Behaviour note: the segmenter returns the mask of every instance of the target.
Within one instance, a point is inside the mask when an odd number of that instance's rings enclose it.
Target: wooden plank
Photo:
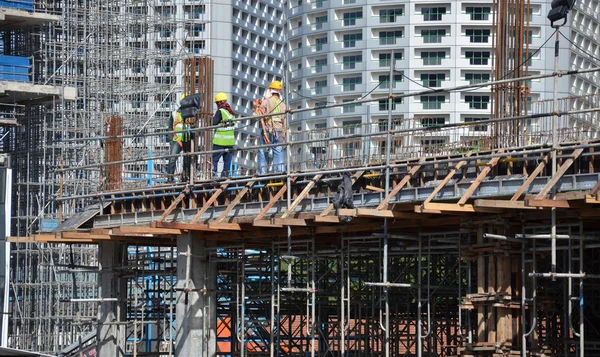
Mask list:
[[[296,218],[274,218],[273,222],[277,225],[288,226],[310,226],[306,219]]]
[[[244,188],[239,192],[238,193],[235,198],[228,206],[218,219],[215,221],[220,224],[235,207],[242,200],[243,196],[247,193],[254,183],[255,181],[253,180],[249,182],[248,182]]]
[[[484,208],[499,208],[514,209],[537,210],[542,208],[540,207],[534,207],[525,205],[525,201],[513,201],[501,200],[483,199],[479,199],[474,201],[475,208],[483,207]]]
[[[600,190],[600,182],[599,180],[591,190],[590,189],[589,195],[596,195]]]
[[[269,210],[273,207],[275,203],[281,199],[283,195],[287,190],[287,185],[283,185],[278,191],[270,200],[262,211],[255,217],[255,221],[258,221],[263,219],[263,218]],[[292,182],[296,180],[295,176],[294,178],[290,178]]]
[[[512,197],[509,201],[517,201],[520,197],[527,189],[536,177],[540,174],[547,164],[549,159],[549,155],[546,155],[542,161],[531,174],[524,183],[519,189]]]
[[[172,203],[163,213],[159,218],[158,221],[159,222],[163,221],[167,216],[171,214],[173,210],[174,210],[190,191],[189,187],[186,187],[181,193]]]
[[[360,170],[356,172],[355,173],[352,178],[352,184],[354,184],[359,177],[364,174],[364,170]],[[333,204],[329,204],[324,211],[321,212],[320,216],[327,216],[333,209]]]
[[[341,223],[338,216],[323,216],[319,215],[314,218],[314,221],[318,223]]]
[[[459,205],[464,205],[478,187],[483,181],[483,180],[491,170],[494,166],[495,167],[500,159],[500,157],[495,157],[490,160],[485,168],[483,169],[458,202]],[[505,149],[500,149],[497,153],[503,153]]]
[[[165,222],[163,221],[156,225],[159,227],[170,228],[182,230],[193,231],[215,232],[219,232],[219,229],[209,228],[208,225],[202,224],[189,223],[177,222]]]
[[[583,202],[572,201],[564,200],[559,200],[543,199],[541,200],[525,200],[525,205],[529,206],[538,207],[545,207],[566,208],[579,208],[583,207]]]
[[[312,178],[311,182],[308,183],[302,191],[296,198],[282,215],[281,218],[284,219],[288,217],[300,203],[309,193],[310,191],[322,176],[321,174],[317,174]]]
[[[471,204],[467,204],[461,205],[450,203],[426,203],[428,204],[419,205],[415,206],[415,212],[420,213],[425,213],[429,212],[433,213],[437,211],[462,212],[467,213],[482,212],[493,213],[497,213],[502,212],[502,209],[490,208],[478,208]]]
[[[421,158],[418,164],[412,167],[409,171],[402,179],[390,192],[385,199],[381,202],[377,208],[379,210],[388,209],[388,204],[395,195],[410,181],[415,173],[421,168],[421,164],[425,161],[425,158]]]
[[[417,215],[413,213],[404,212],[400,211],[386,210],[371,209],[361,208],[355,209],[342,209],[338,210],[338,215],[341,216],[362,217],[379,218],[409,219],[423,218],[422,215]]]
[[[259,220],[254,220],[252,224],[257,227],[277,228],[284,228],[284,226],[280,224],[275,224],[270,221],[272,220],[268,220],[263,219]]]
[[[161,234],[168,235],[179,235],[183,233],[180,229],[164,228],[156,228],[145,226],[121,226],[112,230],[112,234],[116,234],[115,232],[127,234],[131,233],[136,234],[152,234],[163,235]]]
[[[203,204],[201,208],[195,215],[190,222],[190,224],[195,224],[201,217],[214,203],[218,198],[224,191],[227,187],[228,183],[221,185],[221,187],[214,192],[207,202]]]
[[[424,202],[424,203],[428,203],[432,201],[432,200],[441,190],[452,178],[461,167],[467,163],[467,160],[463,160],[459,162],[458,162],[449,172],[445,178],[442,181],[427,198]],[[470,152],[464,156],[469,157],[473,154]]]
[[[595,195],[592,195],[594,196],[589,195],[585,197],[585,203],[590,204],[600,204],[600,199],[599,201]]]
[[[365,189],[376,192],[384,192],[385,190],[381,188],[369,185],[368,184],[365,188]]]
[[[538,194],[535,199],[544,199],[545,195],[549,193],[550,191],[562,177],[565,173],[570,167],[573,163],[576,158],[583,152],[583,148],[573,150],[572,156],[568,159],[558,168],[556,173]]]
[[[214,221],[212,221],[208,223],[208,227],[212,229],[224,230],[241,231],[242,229],[243,228],[239,225],[241,224],[233,223],[226,223]]]

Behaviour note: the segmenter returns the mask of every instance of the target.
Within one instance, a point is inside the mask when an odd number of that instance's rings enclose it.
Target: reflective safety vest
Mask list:
[[[221,126],[216,128],[213,139],[213,144],[221,146],[225,146],[230,147],[235,145],[235,125],[233,124],[229,126]],[[233,119],[233,115],[225,108],[220,109],[221,115],[221,121],[231,121]]]
[[[173,141],[178,143],[187,142],[191,141],[191,136],[188,130],[189,126],[184,123],[181,113],[178,111],[173,111],[172,113],[174,121],[174,126],[173,130],[177,132],[173,136]]]
[[[272,112],[274,114],[281,113],[281,104],[284,102],[281,100],[278,101],[276,97],[273,96],[268,99],[269,100],[273,102],[271,103],[273,107]],[[282,123],[283,121],[283,116],[281,115],[277,115],[270,117],[272,122],[277,122]]]

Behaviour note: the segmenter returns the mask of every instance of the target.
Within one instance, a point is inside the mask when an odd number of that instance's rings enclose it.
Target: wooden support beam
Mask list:
[[[558,168],[556,173],[538,194],[535,199],[539,200],[544,199],[545,195],[549,193],[550,191],[562,177],[565,173],[570,167],[573,163],[576,158],[583,152],[583,148],[581,148],[573,151],[572,155]]]
[[[478,187],[483,181],[483,180],[491,170],[494,166],[495,167],[500,159],[500,157],[495,157],[490,160],[487,165],[479,174],[475,180],[466,191],[458,202],[459,205],[464,205]],[[497,153],[503,153],[505,149],[500,149]]]
[[[525,205],[535,207],[547,207],[552,208],[550,207],[561,208],[583,208],[583,202],[563,200],[541,199],[543,200],[525,200]]]
[[[517,201],[520,197],[527,189],[536,177],[540,174],[547,164],[549,159],[549,155],[546,155],[542,161],[538,165],[534,171],[529,175],[527,179],[524,183],[519,189],[512,197],[509,201]]]
[[[311,182],[308,183],[302,191],[291,204],[283,214],[281,217],[283,219],[287,218],[308,194],[313,187],[318,181],[321,177],[322,176],[321,174],[317,174],[312,178]]]
[[[201,208],[195,215],[190,222],[190,224],[195,224],[201,217],[214,203],[227,187],[228,185],[229,184],[225,183],[218,189],[213,194],[206,203],[203,204]]]
[[[226,223],[214,221],[210,221],[207,226],[212,229],[222,230],[229,231],[227,230],[236,231],[241,231],[243,230],[240,224],[234,223]]]
[[[477,208],[496,208],[517,209],[534,210],[541,209],[541,207],[536,207],[526,206],[524,201],[510,201],[504,200],[482,199],[478,199],[474,201],[474,206]]]
[[[600,199],[599,201],[596,195],[589,195],[585,197],[585,203],[590,204],[600,204]]]
[[[248,182],[244,188],[239,192],[238,193],[235,198],[228,206],[218,219],[214,222],[219,223],[220,223],[224,221],[224,220],[227,216],[235,207],[242,200],[243,196],[247,193],[254,183],[255,181],[253,180],[249,182]],[[210,227],[210,222],[209,225]]]
[[[263,218],[270,209],[274,206],[276,202],[280,200],[287,190],[287,185],[283,185],[278,191],[271,199],[259,214],[255,217],[255,221],[259,221],[263,219]],[[292,183],[293,182],[297,179],[294,177],[295,178],[291,178]]]
[[[190,191],[190,187],[186,187],[180,194],[172,203],[163,213],[158,219],[157,221],[160,222],[164,220],[168,216],[172,213],[173,209],[174,210]]]
[[[364,170],[360,170],[356,172],[355,173],[352,177],[352,184],[353,184],[357,181],[360,176],[364,174]],[[327,216],[333,209],[333,204],[329,204],[324,211],[321,212],[320,216]]]
[[[600,190],[600,182],[599,180],[591,190],[590,189],[589,195],[596,195]]]
[[[419,205],[415,206],[415,213],[439,213],[452,212],[473,213],[478,212],[493,213],[497,213],[502,212],[502,209],[492,208],[480,208],[473,205],[469,204],[460,205],[452,203],[424,203],[423,205]]]
[[[310,226],[306,219],[298,218],[274,218],[274,221],[273,219],[275,225],[288,226]]]
[[[256,227],[278,228],[284,228],[284,225],[272,223],[270,219],[269,220],[263,219],[259,219],[261,220],[254,220],[252,224]]]
[[[318,223],[341,223],[338,216],[333,216],[329,215],[327,216],[323,216],[319,215],[314,218],[314,221]]]
[[[202,224],[189,223],[175,222],[164,222],[164,221],[157,224],[158,227],[170,228],[182,230],[187,231],[192,231],[215,232],[219,232],[219,229],[209,228],[208,225]]]
[[[388,209],[388,204],[395,195],[410,181],[415,173],[421,168],[421,164],[425,161],[425,158],[421,158],[418,164],[412,167],[409,171],[402,179],[390,192],[385,198],[379,205],[376,209],[381,210]]]
[[[367,185],[365,188],[365,189],[376,192],[384,192],[385,190],[381,188],[370,185]]]
[[[424,202],[424,203],[428,203],[432,201],[435,197],[441,190],[452,178],[461,167],[467,163],[467,160],[463,160],[459,162],[448,172],[448,173],[444,179],[438,184],[434,190],[427,198]],[[473,154],[470,152],[464,156],[469,157]]]
[[[375,218],[382,218],[405,219],[410,219],[423,218],[423,216],[412,213],[399,211],[389,210],[368,209],[362,208],[355,209],[338,209],[338,216],[364,217]]]
[[[153,234],[160,235],[179,235],[184,233],[180,229],[166,228],[157,228],[145,226],[121,226],[113,229],[111,234],[115,235],[118,234],[150,234],[155,235]]]

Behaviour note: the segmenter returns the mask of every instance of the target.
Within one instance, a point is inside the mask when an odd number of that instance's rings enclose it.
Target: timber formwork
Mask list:
[[[506,148],[391,161],[387,196],[385,168],[375,164],[337,170],[296,172],[285,175],[249,176],[179,185],[153,187],[136,193],[117,191],[95,197],[111,203],[74,230],[68,230],[26,238],[42,243],[95,243],[110,240],[133,246],[152,246],[169,251],[178,237],[187,233],[214,246],[204,258],[217,264],[217,355],[334,355],[369,356],[397,355],[480,356],[513,355],[570,355],[599,353],[595,346],[600,337],[595,327],[599,320],[597,303],[599,267],[599,178],[598,141],[563,142],[556,149],[558,167],[553,174],[548,161],[553,148],[546,145]],[[140,331],[140,326],[177,318],[166,298],[159,315],[154,309],[130,314],[128,329]],[[343,171],[353,176],[353,208],[333,209],[332,201]],[[170,327],[154,325],[158,343],[137,343],[137,352],[168,352],[177,337],[164,334]],[[552,208],[557,210],[555,246],[550,233]],[[141,290],[126,300],[140,299]],[[159,287],[173,293],[174,288]]]

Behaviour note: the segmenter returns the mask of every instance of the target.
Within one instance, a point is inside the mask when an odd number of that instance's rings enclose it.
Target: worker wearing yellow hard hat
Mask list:
[[[170,118],[171,122],[170,129],[174,131],[170,145],[170,155],[166,168],[167,182],[174,182],[174,175],[178,158],[178,154],[182,152],[191,152],[191,143],[193,139],[191,128],[195,118],[189,118],[182,116],[182,102],[185,97],[186,99],[186,94],[181,94],[180,99],[180,107],[171,113]],[[191,164],[191,156],[185,155],[183,161],[183,168],[181,181],[188,181]]]
[[[270,116],[260,118],[262,132],[259,139],[259,145],[272,144],[281,144],[285,143],[285,136],[287,128],[286,115],[287,108],[283,101],[283,86],[280,80],[273,80],[270,84],[262,100],[255,101],[255,115],[266,114],[278,114]],[[283,172],[285,169],[283,146],[270,147],[273,151],[273,172]],[[257,151],[257,174],[266,174],[268,165],[266,159],[269,148],[261,148]]]
[[[230,177],[231,165],[233,154],[232,150],[235,145],[235,124],[233,120],[235,116],[235,114],[228,102],[228,97],[225,93],[220,92],[215,95],[215,102],[217,106],[217,110],[213,118],[213,126],[220,125],[215,130],[212,143],[213,145],[213,151],[219,151],[213,153],[212,159],[213,163],[213,178],[218,177],[218,164],[222,156],[223,158],[223,168],[221,174],[222,177]]]

